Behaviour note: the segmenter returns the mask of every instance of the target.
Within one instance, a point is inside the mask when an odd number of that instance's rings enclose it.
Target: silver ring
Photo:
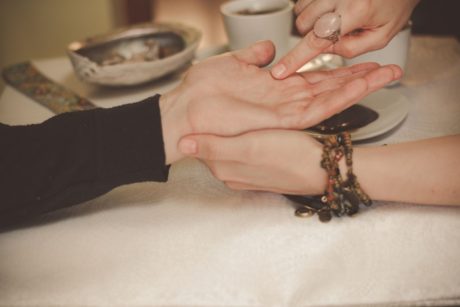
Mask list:
[[[331,12],[325,14],[318,18],[314,25],[313,32],[318,38],[326,39],[332,41],[330,42],[335,43],[339,40],[341,24],[341,15],[335,12]]]

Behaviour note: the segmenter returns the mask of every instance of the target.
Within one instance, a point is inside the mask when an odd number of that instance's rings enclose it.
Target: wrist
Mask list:
[[[184,157],[178,149],[177,144],[182,137],[190,133],[187,129],[186,109],[186,105],[183,101],[181,89],[177,88],[161,96],[159,102],[164,147],[166,162],[167,166],[178,161]]]
[[[309,195],[316,195],[323,194],[326,188],[327,182],[327,174],[325,170],[321,167],[321,162],[323,150],[323,145],[318,141],[314,139],[310,136],[306,136],[310,139],[302,144],[306,145],[302,152],[306,153],[302,156],[304,157],[301,169],[307,171],[303,171],[303,182],[307,183],[303,190],[306,191],[302,194]]]

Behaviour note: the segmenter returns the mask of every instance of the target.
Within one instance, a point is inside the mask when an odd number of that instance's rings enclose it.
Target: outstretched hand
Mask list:
[[[275,80],[268,70],[261,68],[272,62],[275,52],[272,42],[264,41],[245,49],[211,58],[191,68],[178,88],[160,98],[160,106],[167,164],[180,160],[184,156],[177,150],[177,143],[183,136],[191,134],[213,134],[223,136],[231,136],[254,130],[275,128],[292,129],[302,129],[316,124],[348,107],[370,93],[401,77],[402,73],[400,68],[394,65],[382,67],[374,63],[361,64],[347,68],[330,71],[295,74],[283,80]]]
[[[297,16],[296,23],[297,30],[305,37],[273,67],[272,73],[275,78],[282,79],[294,73],[305,64],[321,53],[333,53],[347,58],[351,58],[369,51],[383,48],[407,23],[413,9],[418,4],[419,0],[400,0],[396,1],[380,0],[299,0],[295,6],[294,11]],[[341,38],[334,44],[329,40],[316,37],[313,31],[314,24],[324,13],[334,12],[341,16]]]

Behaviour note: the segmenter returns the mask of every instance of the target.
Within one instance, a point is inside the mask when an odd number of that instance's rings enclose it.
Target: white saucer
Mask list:
[[[359,104],[367,107],[377,112],[379,115],[378,119],[367,125],[352,132],[351,134],[354,141],[364,140],[384,134],[394,128],[405,119],[409,111],[409,100],[397,90],[387,89],[380,89],[380,90],[364,98]]]
[[[406,97],[394,90],[388,89],[382,89],[362,99],[359,104],[367,107],[377,112],[379,116],[376,120],[361,128],[351,131],[352,141],[361,141],[379,136],[393,129],[405,119],[409,111],[409,101]],[[308,131],[306,132],[312,135],[320,135],[316,132]]]
[[[363,99],[359,104],[367,107],[377,112],[379,116],[376,120],[361,128],[351,131],[351,136],[353,141],[360,141],[379,136],[393,129],[405,119],[409,110],[409,102],[406,97],[395,91],[387,89],[382,89],[370,95]],[[306,130],[307,133],[313,136],[322,136],[318,132]]]

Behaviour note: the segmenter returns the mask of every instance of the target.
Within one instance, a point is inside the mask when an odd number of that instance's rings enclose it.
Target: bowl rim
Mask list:
[[[106,86],[129,86],[143,83],[157,79],[177,69],[193,59],[193,55],[199,45],[202,34],[200,30],[177,22],[162,22],[160,23],[147,23],[137,24],[127,27],[119,28],[107,33],[72,42],[68,46],[67,53],[76,74],[83,81],[90,83]],[[119,39],[146,35],[160,32],[172,32],[177,34],[183,39],[185,46],[181,51],[163,58],[153,61],[148,61],[132,63],[127,62],[111,65],[102,65],[79,53],[80,49],[99,45]],[[129,73],[134,80],[125,80],[117,79],[120,74]]]
[[[189,47],[199,42],[201,38],[202,34],[200,30],[184,24],[176,22],[164,22],[154,23],[148,22],[150,23],[142,23],[115,29],[107,33],[93,36],[79,40],[74,41],[68,44],[67,48],[67,52],[87,59],[100,67],[104,67],[81,54],[77,52],[84,48],[92,47],[105,44],[106,43],[125,38],[137,37],[149,34],[165,32],[172,32],[181,36],[184,40],[186,47],[176,54],[182,53],[184,51]],[[158,60],[159,61],[169,58],[168,56],[166,58]],[[123,65],[123,63],[115,65]]]

